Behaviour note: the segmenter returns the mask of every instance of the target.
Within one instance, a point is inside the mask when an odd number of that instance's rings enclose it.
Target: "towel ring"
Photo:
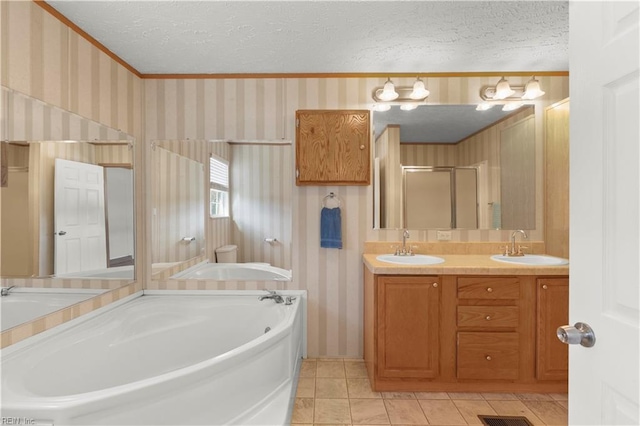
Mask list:
[[[334,200],[337,202],[337,206],[335,207],[340,207],[341,203],[340,200],[336,194],[332,192],[331,192],[323,198],[322,202],[322,206],[326,208],[329,208],[326,203],[328,199],[329,200]]]

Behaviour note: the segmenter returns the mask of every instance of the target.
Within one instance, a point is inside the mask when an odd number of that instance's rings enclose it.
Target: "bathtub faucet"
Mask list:
[[[8,296],[10,291],[16,286],[9,286],[11,287],[3,288],[1,289],[0,296]]]
[[[261,301],[267,299],[271,299],[275,301],[277,303],[284,303],[284,300],[282,296],[273,291],[266,289],[263,290],[266,291],[270,294],[267,295],[259,296],[259,300]]]

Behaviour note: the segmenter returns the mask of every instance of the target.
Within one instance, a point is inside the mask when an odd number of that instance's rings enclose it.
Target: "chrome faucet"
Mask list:
[[[395,255],[402,256],[411,256],[415,253],[412,252],[411,246],[407,250],[406,241],[410,236],[410,232],[406,229],[404,229],[402,239],[402,247],[397,249]]]
[[[261,301],[267,299],[271,299],[275,301],[277,303],[284,303],[284,300],[282,296],[276,293],[276,291],[273,291],[266,289],[263,290],[266,291],[270,294],[267,295],[259,296],[259,300]]]
[[[516,250],[516,236],[519,232],[520,233],[522,234],[524,239],[525,239],[529,238],[524,230],[516,230],[512,232],[511,237],[511,248],[509,253],[507,254],[510,256],[524,256],[524,255],[521,250],[522,247],[518,247]]]
[[[0,296],[8,296],[10,291],[16,286],[9,286],[11,287],[3,288],[2,288],[0,292]]]

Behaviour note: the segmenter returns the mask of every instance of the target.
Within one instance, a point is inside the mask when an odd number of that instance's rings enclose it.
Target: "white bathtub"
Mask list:
[[[71,278],[104,279],[134,279],[134,265],[127,265],[125,266],[114,267],[85,271],[79,271],[71,273],[55,275],[56,278]]]
[[[205,279],[223,281],[291,281],[291,271],[272,266],[266,263],[218,263],[202,262],[172,276],[171,279]]]
[[[58,289],[41,289],[13,288],[7,296],[0,297],[0,304],[1,318],[0,322],[2,331],[6,330],[15,326],[32,320],[93,297],[105,290]]]
[[[285,424],[289,421],[304,344],[304,291],[285,291],[281,294],[297,296],[292,305],[277,304],[271,300],[258,301],[259,292],[203,292],[187,295],[182,291],[167,295],[145,295],[66,329],[13,350],[4,349],[2,359],[2,416],[34,419],[59,425],[152,425]]]

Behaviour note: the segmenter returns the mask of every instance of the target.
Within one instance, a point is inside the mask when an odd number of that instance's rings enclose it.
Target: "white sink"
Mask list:
[[[389,263],[407,265],[429,265],[443,263],[445,260],[442,258],[435,256],[417,254],[412,256],[402,256],[391,254],[386,254],[384,255],[379,255],[376,259],[380,261]]]
[[[527,254],[523,255],[525,256],[515,256],[495,255],[491,256],[492,260],[508,263],[525,265],[552,266],[565,265],[570,262],[566,259],[545,255]]]

